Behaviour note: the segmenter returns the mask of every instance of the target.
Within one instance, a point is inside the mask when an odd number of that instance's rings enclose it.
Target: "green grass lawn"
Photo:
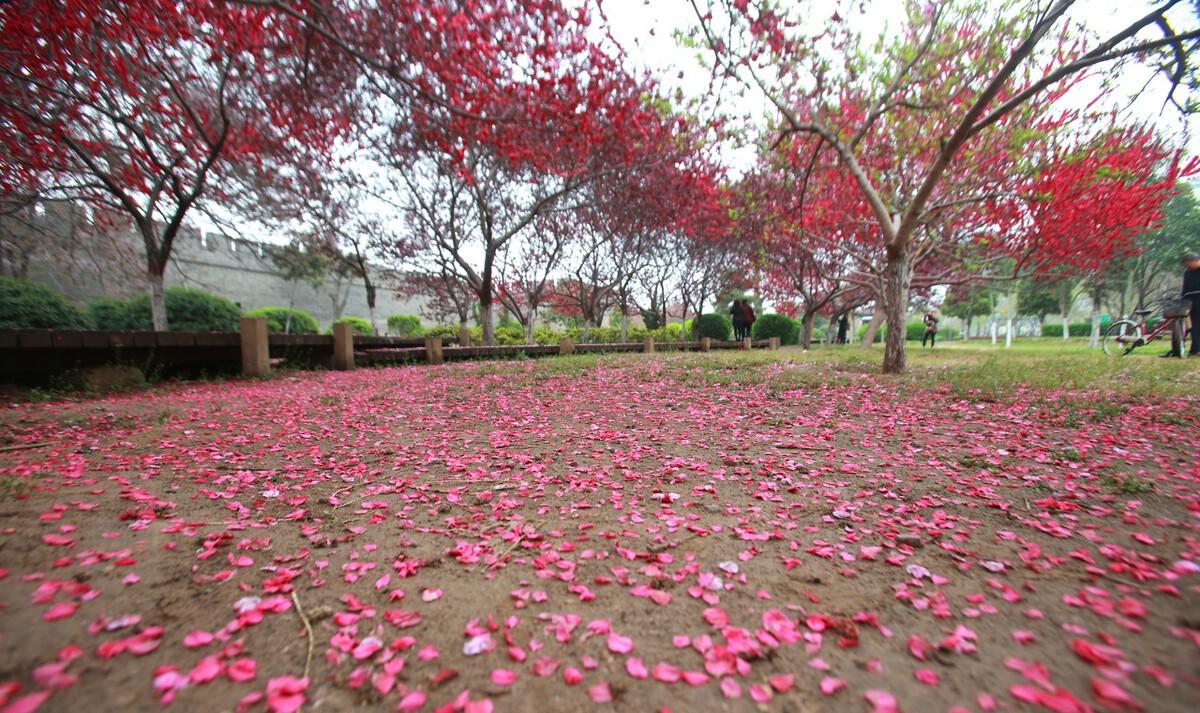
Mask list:
[[[1127,357],[1105,355],[1102,351],[1087,348],[1087,339],[1033,338],[1017,340],[1007,349],[1002,341],[993,347],[989,340],[947,341],[932,349],[922,348],[918,342],[908,342],[908,369],[903,375],[881,375],[883,351],[881,344],[865,349],[857,345],[840,346],[818,345],[805,352],[790,346],[774,352],[765,350],[645,355],[580,355],[538,360],[529,376],[580,372],[598,365],[631,359],[659,360],[665,373],[689,382],[702,381],[717,386],[765,382],[781,389],[812,385],[849,383],[867,376],[913,390],[948,388],[973,398],[999,398],[1020,389],[1087,391],[1119,398],[1200,397],[1200,359],[1159,359],[1167,345],[1152,344]],[[506,362],[481,364],[479,369],[491,373],[521,368]]]

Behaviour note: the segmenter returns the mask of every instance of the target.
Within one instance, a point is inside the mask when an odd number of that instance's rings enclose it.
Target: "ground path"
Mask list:
[[[347,710],[659,710],[1195,710],[1200,707],[1198,483],[1196,397],[1126,406],[1094,390],[1011,389],[998,394],[928,377],[885,379],[852,362],[793,362],[785,351],[776,356],[700,355],[597,357],[285,375],[267,381],[173,386],[99,400],[16,405],[0,412],[7,449],[0,458],[0,710],[82,710],[103,699],[111,710]]]

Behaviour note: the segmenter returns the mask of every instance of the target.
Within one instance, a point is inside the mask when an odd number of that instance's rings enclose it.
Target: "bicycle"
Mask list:
[[[1133,311],[1129,317],[1113,323],[1107,328],[1103,336],[1102,345],[1104,353],[1110,355],[1119,354],[1123,356],[1130,354],[1137,348],[1156,340],[1166,332],[1173,329],[1177,321],[1187,321],[1190,301],[1164,298],[1162,302],[1164,318],[1152,331],[1146,333],[1146,317],[1157,310],[1139,309]],[[1185,341],[1189,331],[1185,326],[1184,333]]]

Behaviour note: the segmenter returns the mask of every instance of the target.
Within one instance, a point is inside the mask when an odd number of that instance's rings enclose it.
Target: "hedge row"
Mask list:
[[[25,279],[0,277],[0,329],[29,328],[126,330],[152,330],[152,321],[149,294],[140,294],[127,299],[100,298],[81,310],[56,291]],[[164,292],[169,330],[179,332],[205,331],[236,332],[242,312],[233,301],[200,290],[180,287],[170,287]],[[247,312],[248,316],[265,317],[270,332],[285,333],[319,333],[319,324],[311,314],[299,309],[269,306]],[[366,320],[355,317],[344,317],[341,321],[351,321],[357,334],[372,334],[373,330]]]
[[[1090,322],[1069,323],[1070,334],[1075,337],[1082,336],[1087,336],[1091,334],[1092,326]],[[1061,322],[1050,324],[1051,323],[1043,324],[1041,333],[1043,337],[1063,337],[1063,327]],[[1109,321],[1107,318],[1101,318],[1101,331],[1105,328]]]

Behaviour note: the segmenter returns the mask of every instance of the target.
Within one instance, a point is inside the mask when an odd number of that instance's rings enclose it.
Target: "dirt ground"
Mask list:
[[[1126,405],[1094,392],[1020,391],[998,401],[971,398],[935,382],[917,390],[871,374],[840,382],[811,364],[713,365],[697,354],[584,361],[490,363],[285,375],[267,381],[173,386],[99,400],[12,404],[0,414],[0,711],[122,710],[139,711],[328,710],[670,711],[1200,710],[1200,462],[1195,449],[1200,399]]]

